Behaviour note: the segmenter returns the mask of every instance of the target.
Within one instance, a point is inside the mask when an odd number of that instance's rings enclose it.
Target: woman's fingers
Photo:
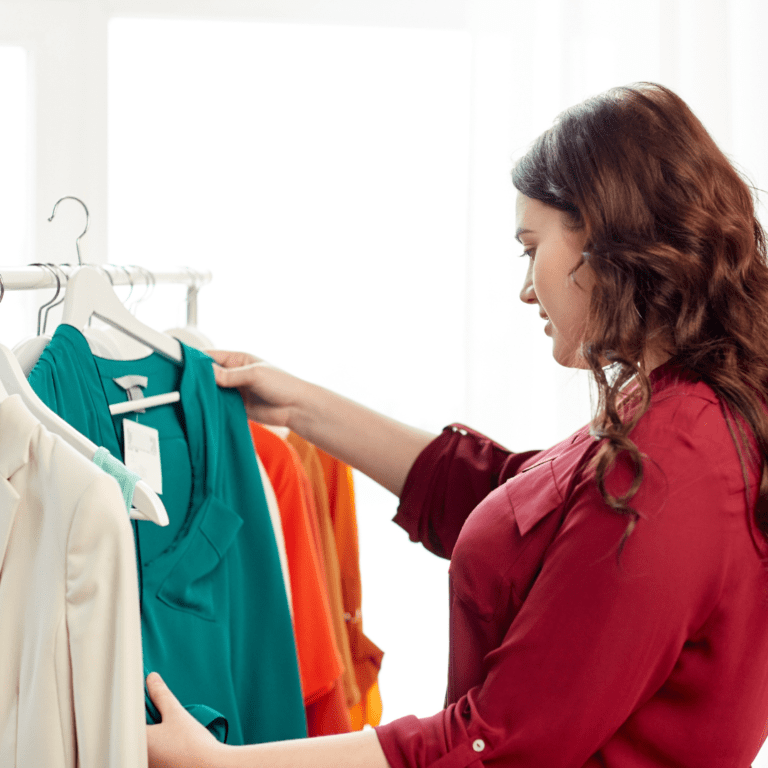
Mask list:
[[[223,747],[205,727],[187,712],[157,673],[153,672],[146,678],[147,688],[151,699],[161,714],[161,723],[147,726],[148,768],[198,768],[215,764],[214,756]]]
[[[160,712],[162,720],[165,721],[167,717],[171,716],[178,710],[184,711],[182,706],[157,672],[151,672],[147,677],[146,681],[149,694],[152,701]]]
[[[236,367],[228,367],[214,366],[214,375],[217,385],[224,387],[247,387],[253,383],[254,379],[254,368],[258,363],[251,363],[253,364]]]
[[[212,349],[203,351],[208,355],[219,365],[226,368],[234,368],[244,366],[256,362],[262,362],[260,359],[248,353],[236,351]]]
[[[289,411],[296,403],[306,382],[295,377],[248,353],[219,350],[209,350],[205,351],[214,359],[213,371],[217,385],[224,388],[235,388],[239,390],[249,418],[262,423],[280,426],[288,426]]]
[[[213,368],[215,378],[217,385],[228,388],[235,387],[248,387],[253,381],[253,367],[263,361],[248,353],[219,350],[207,350],[206,354],[213,358],[215,364]]]

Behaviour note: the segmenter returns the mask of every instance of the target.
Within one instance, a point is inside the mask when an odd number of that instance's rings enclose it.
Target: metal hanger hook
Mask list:
[[[186,299],[187,315],[187,326],[196,326],[197,320],[197,298],[200,289],[203,283],[200,273],[185,265],[184,269],[186,269],[192,279],[192,284],[188,287]]]
[[[50,265],[43,263],[34,263],[29,266],[36,266],[47,269],[54,277],[57,283],[56,291],[52,299],[48,302],[40,306],[38,314],[37,329],[37,336],[40,336],[43,331],[43,311],[51,307],[56,301],[61,291],[62,286],[60,276]]]
[[[144,267],[140,267],[141,270],[147,274],[149,281],[149,289],[145,297],[142,298],[142,301],[149,297],[153,294],[156,287],[156,279],[154,273],[150,270]]]
[[[134,288],[134,281],[129,269],[123,265],[116,265],[125,272],[126,275],[129,282],[129,292],[125,299],[123,300],[123,304],[127,305]]]
[[[83,206],[86,214],[86,223],[85,228],[78,238],[76,240],[76,246],[78,258],[78,262],[81,267],[83,264],[80,251],[80,247],[79,240],[85,235],[88,230],[89,222],[89,212],[87,207],[83,201],[76,197],[72,196],[65,196],[58,200],[54,206],[51,216],[48,220],[50,222],[53,220],[57,207],[63,200],[70,199],[77,201]]]
[[[46,306],[43,318],[42,333],[46,332],[48,317],[50,310],[64,302],[65,294],[57,301],[55,301],[56,296],[54,296],[54,303],[50,303]],[[57,272],[61,272],[64,279],[64,286],[69,278],[61,265],[51,264],[47,264],[45,265],[51,268]]]
[[[140,304],[146,300],[152,292],[155,283],[153,274],[145,267],[138,265],[128,265],[131,267],[139,271],[143,276],[145,284],[145,292],[135,300],[134,300],[131,311],[135,314]]]
[[[192,285],[189,286],[189,289],[195,293],[199,292],[202,285],[202,281],[200,273],[188,266],[184,266],[181,268],[185,269],[190,276],[192,280]]]

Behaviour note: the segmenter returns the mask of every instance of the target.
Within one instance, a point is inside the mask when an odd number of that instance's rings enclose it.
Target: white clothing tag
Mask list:
[[[125,418],[123,422],[124,436],[124,448],[125,464],[127,468],[137,473],[150,487],[156,494],[162,494],[162,476],[158,430],[135,422]]]

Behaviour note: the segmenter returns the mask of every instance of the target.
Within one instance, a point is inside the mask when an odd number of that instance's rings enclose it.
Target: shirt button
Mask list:
[[[483,751],[485,748],[485,744],[483,740],[479,739],[478,739],[473,742],[472,746],[474,751],[479,752]]]

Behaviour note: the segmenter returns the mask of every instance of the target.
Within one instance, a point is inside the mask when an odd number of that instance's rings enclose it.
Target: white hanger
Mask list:
[[[0,382],[3,386],[3,390],[9,394],[18,394],[27,408],[37,420],[51,432],[58,435],[89,460],[93,459],[97,446],[47,407],[37,395],[27,381],[19,364],[12,352],[4,346],[0,344]],[[133,507],[130,515],[132,519],[147,520],[165,527],[169,522],[168,515],[160,499],[144,481],[139,481],[136,486],[133,499]]]
[[[91,325],[82,332],[88,341],[92,353],[96,356],[113,360],[130,360],[143,358],[152,354],[154,350],[137,342],[132,338],[111,326],[101,327]],[[130,284],[129,296],[121,300],[123,304],[127,304],[128,298],[132,295],[134,288],[134,282],[127,267],[120,265],[121,269],[125,272]],[[109,272],[107,272],[110,282],[114,284]]]
[[[141,323],[121,302],[106,275],[93,266],[81,266],[69,280],[63,308],[62,324],[70,325],[83,332],[90,318],[94,316],[139,342],[155,350],[168,359],[181,364],[183,358],[181,347],[178,341]],[[130,401],[110,406],[110,414],[130,412],[160,404],[179,401],[180,397],[178,391]]]
[[[214,345],[195,325],[188,325],[184,327],[177,327],[166,330],[165,334],[170,336],[198,350],[213,349]]]
[[[88,342],[90,350],[94,356],[103,358],[117,360],[126,358],[121,358],[119,348],[116,342],[106,333],[106,329],[99,328],[91,326],[83,330],[83,334]],[[16,353],[15,347],[13,352]]]
[[[113,327],[106,327],[101,332],[104,337],[117,348],[117,354],[112,355],[110,359],[121,360],[136,360],[145,358],[153,353],[153,349],[135,340]],[[141,299],[135,299],[133,307],[130,311],[133,315],[137,307],[150,293],[150,284],[154,282],[154,278],[150,272],[134,264],[134,268],[144,272],[146,280],[146,290]],[[126,266],[120,265],[121,269],[125,272],[130,284],[129,295],[120,301],[127,307],[131,307],[128,302],[136,287],[130,271]]]
[[[69,278],[63,309],[62,323],[73,326],[82,332],[86,327],[89,319],[94,316],[138,341],[152,348],[167,358],[180,363],[182,359],[181,347],[178,342],[140,322],[122,303],[114,291],[106,275],[93,266],[82,266]]]
[[[49,334],[30,336],[21,340],[14,346],[12,351],[20,366],[25,376],[28,376],[37,363],[42,353],[52,338]]]
[[[68,280],[61,323],[71,325],[84,333],[90,319],[93,315],[139,342],[154,349],[166,357],[178,363],[182,362],[183,358],[180,343],[139,322],[122,303],[117,296],[108,275],[93,267],[83,266],[80,250],[79,241],[87,233],[89,222],[89,212],[86,205],[79,198],[68,196],[57,201],[48,222],[52,221],[58,206],[64,199],[74,199],[83,206],[86,216],[86,227],[76,241],[79,268]],[[130,412],[160,404],[179,401],[180,395],[177,391],[152,398],[143,398],[110,406],[110,414]]]

